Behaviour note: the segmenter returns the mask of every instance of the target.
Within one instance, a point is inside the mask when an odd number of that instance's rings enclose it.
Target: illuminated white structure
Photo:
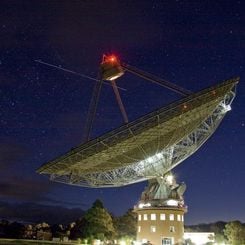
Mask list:
[[[185,232],[184,234],[184,238],[185,240],[189,239],[190,241],[196,245],[204,245],[208,243],[212,243],[215,242],[215,234],[212,232]]]

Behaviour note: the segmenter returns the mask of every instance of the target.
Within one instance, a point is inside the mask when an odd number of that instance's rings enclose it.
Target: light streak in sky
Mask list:
[[[88,76],[84,74],[73,71],[59,66],[52,64],[48,63],[38,59],[39,60],[35,60],[35,62],[51,67],[57,69],[77,75],[81,77],[95,81],[99,81],[98,79]],[[107,82],[103,81],[103,83],[107,85],[112,86],[109,82]],[[119,90],[120,89],[126,91],[126,89],[121,87],[117,86]]]

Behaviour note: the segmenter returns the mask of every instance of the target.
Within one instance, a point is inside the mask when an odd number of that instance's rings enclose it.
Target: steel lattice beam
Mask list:
[[[140,127],[134,128],[134,123],[128,130],[126,134],[123,130],[118,133],[127,140],[123,149],[119,149],[125,153],[118,156],[118,147],[113,148],[115,144],[105,138],[96,139],[100,148],[103,144],[101,156],[110,161],[113,167],[109,168],[105,166],[103,169],[95,164],[92,171],[85,166],[81,166],[81,159],[88,153],[87,157],[92,159],[96,155],[96,151],[90,156],[91,153],[80,151],[68,158],[68,161],[59,161],[59,165],[55,166],[51,161],[50,179],[56,181],[76,185],[94,187],[111,187],[131,184],[149,179],[161,177],[187,158],[197,150],[214,132],[222,120],[226,113],[230,110],[230,106],[235,96],[235,85],[237,80],[230,81],[223,83],[223,87],[219,85],[215,88],[209,89],[204,95],[205,100],[200,100],[202,93],[197,97],[192,97],[181,103],[180,106],[187,105],[192,106],[192,110],[183,111],[176,116],[176,108],[180,108],[179,105],[170,108],[164,118],[160,112],[159,113],[140,121]],[[133,158],[130,151],[134,146],[135,156],[137,152],[141,150],[141,159]],[[142,123],[146,129],[137,134],[137,130],[141,131]],[[155,146],[154,152],[149,146],[149,142]],[[115,135],[112,135],[111,141],[115,140]],[[169,138],[166,142],[163,137]],[[207,102],[208,97],[213,98]],[[192,105],[190,101],[197,103]],[[122,144],[118,138],[118,144]],[[66,164],[70,164],[69,169]],[[115,155],[114,159],[111,155]]]

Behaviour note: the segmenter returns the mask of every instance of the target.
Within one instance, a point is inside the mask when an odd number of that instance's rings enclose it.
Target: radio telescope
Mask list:
[[[200,148],[215,131],[226,114],[231,109],[231,105],[236,93],[235,88],[240,78],[233,78],[195,93],[124,63],[120,62],[115,56],[104,56],[100,68],[100,77],[95,85],[85,126],[85,142],[61,156],[45,164],[38,169],[38,173],[50,175],[51,180],[72,185],[95,188],[118,187],[148,180],[148,185],[142,193],[139,203],[134,209],[138,216],[138,223],[137,240],[144,242],[146,238],[154,244],[182,244],[184,232],[183,215],[187,211],[184,201],[183,194],[186,188],[185,183],[177,184],[170,171]],[[126,71],[152,82],[165,87],[180,94],[185,97],[179,100],[130,122],[120,96],[115,80],[123,75]],[[94,139],[89,140],[90,135],[102,84],[108,81],[113,89],[124,120],[124,125]],[[155,220],[158,215],[160,219],[156,226],[152,226],[152,223],[147,223],[147,216]],[[152,231],[149,233],[149,226]],[[164,218],[168,216],[169,220]]]
[[[45,164],[38,169],[38,173],[50,175],[50,179],[54,181],[75,185],[98,188],[103,187],[117,187],[131,184],[147,180],[149,180],[149,185],[144,192],[144,196],[165,200],[174,192],[180,200],[185,189],[185,185],[179,185],[169,182],[171,170],[195,152],[214,132],[226,114],[231,108],[231,104],[235,96],[235,88],[240,78],[235,78],[224,81],[217,85],[205,89],[196,93],[191,92],[174,84],[121,62],[114,56],[104,56],[100,68],[100,78],[95,85],[87,119],[85,127],[85,138],[86,142],[71,150],[65,154]],[[123,105],[115,80],[124,74],[126,71],[150,81],[168,88],[184,96],[184,98],[141,117],[129,123],[126,111]],[[126,124],[90,141],[89,138],[102,84],[105,81],[110,82],[117,99],[125,123]]]
[[[50,179],[56,181],[74,185],[89,187],[115,187],[122,186],[148,180],[161,178],[184,160],[195,152],[214,132],[227,112],[231,109],[231,104],[235,96],[235,88],[240,78],[230,79],[216,85],[195,93],[183,89],[174,84],[161,80],[150,74],[141,71],[126,64],[120,62],[113,56],[104,58],[101,66],[102,80],[96,83],[97,89],[94,90],[95,98],[91,103],[92,105],[97,103],[98,95],[98,89],[101,85],[103,80],[111,81],[114,88],[119,96],[119,104],[126,123],[120,127],[92,140],[86,142],[71,150],[62,156],[55,159],[45,164],[38,169],[38,173],[50,175]],[[161,84],[185,96],[184,98],[141,117],[134,121],[129,122],[114,80],[123,74],[127,70],[144,78]],[[89,129],[92,120],[90,115]],[[94,115],[95,108],[92,112]]]

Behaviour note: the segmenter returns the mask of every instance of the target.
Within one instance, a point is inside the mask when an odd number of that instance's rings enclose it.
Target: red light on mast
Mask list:
[[[102,63],[118,63],[119,61],[117,57],[115,56],[117,55],[112,54],[110,55],[103,55]]]
[[[117,61],[117,60],[116,56],[112,55],[110,55],[109,57],[108,55],[108,59],[107,57],[108,61],[113,62]]]
[[[120,62],[117,57],[113,54],[109,55],[103,55],[103,57],[101,65],[102,79],[104,80],[111,81],[116,79],[124,74],[123,68],[121,67]]]

